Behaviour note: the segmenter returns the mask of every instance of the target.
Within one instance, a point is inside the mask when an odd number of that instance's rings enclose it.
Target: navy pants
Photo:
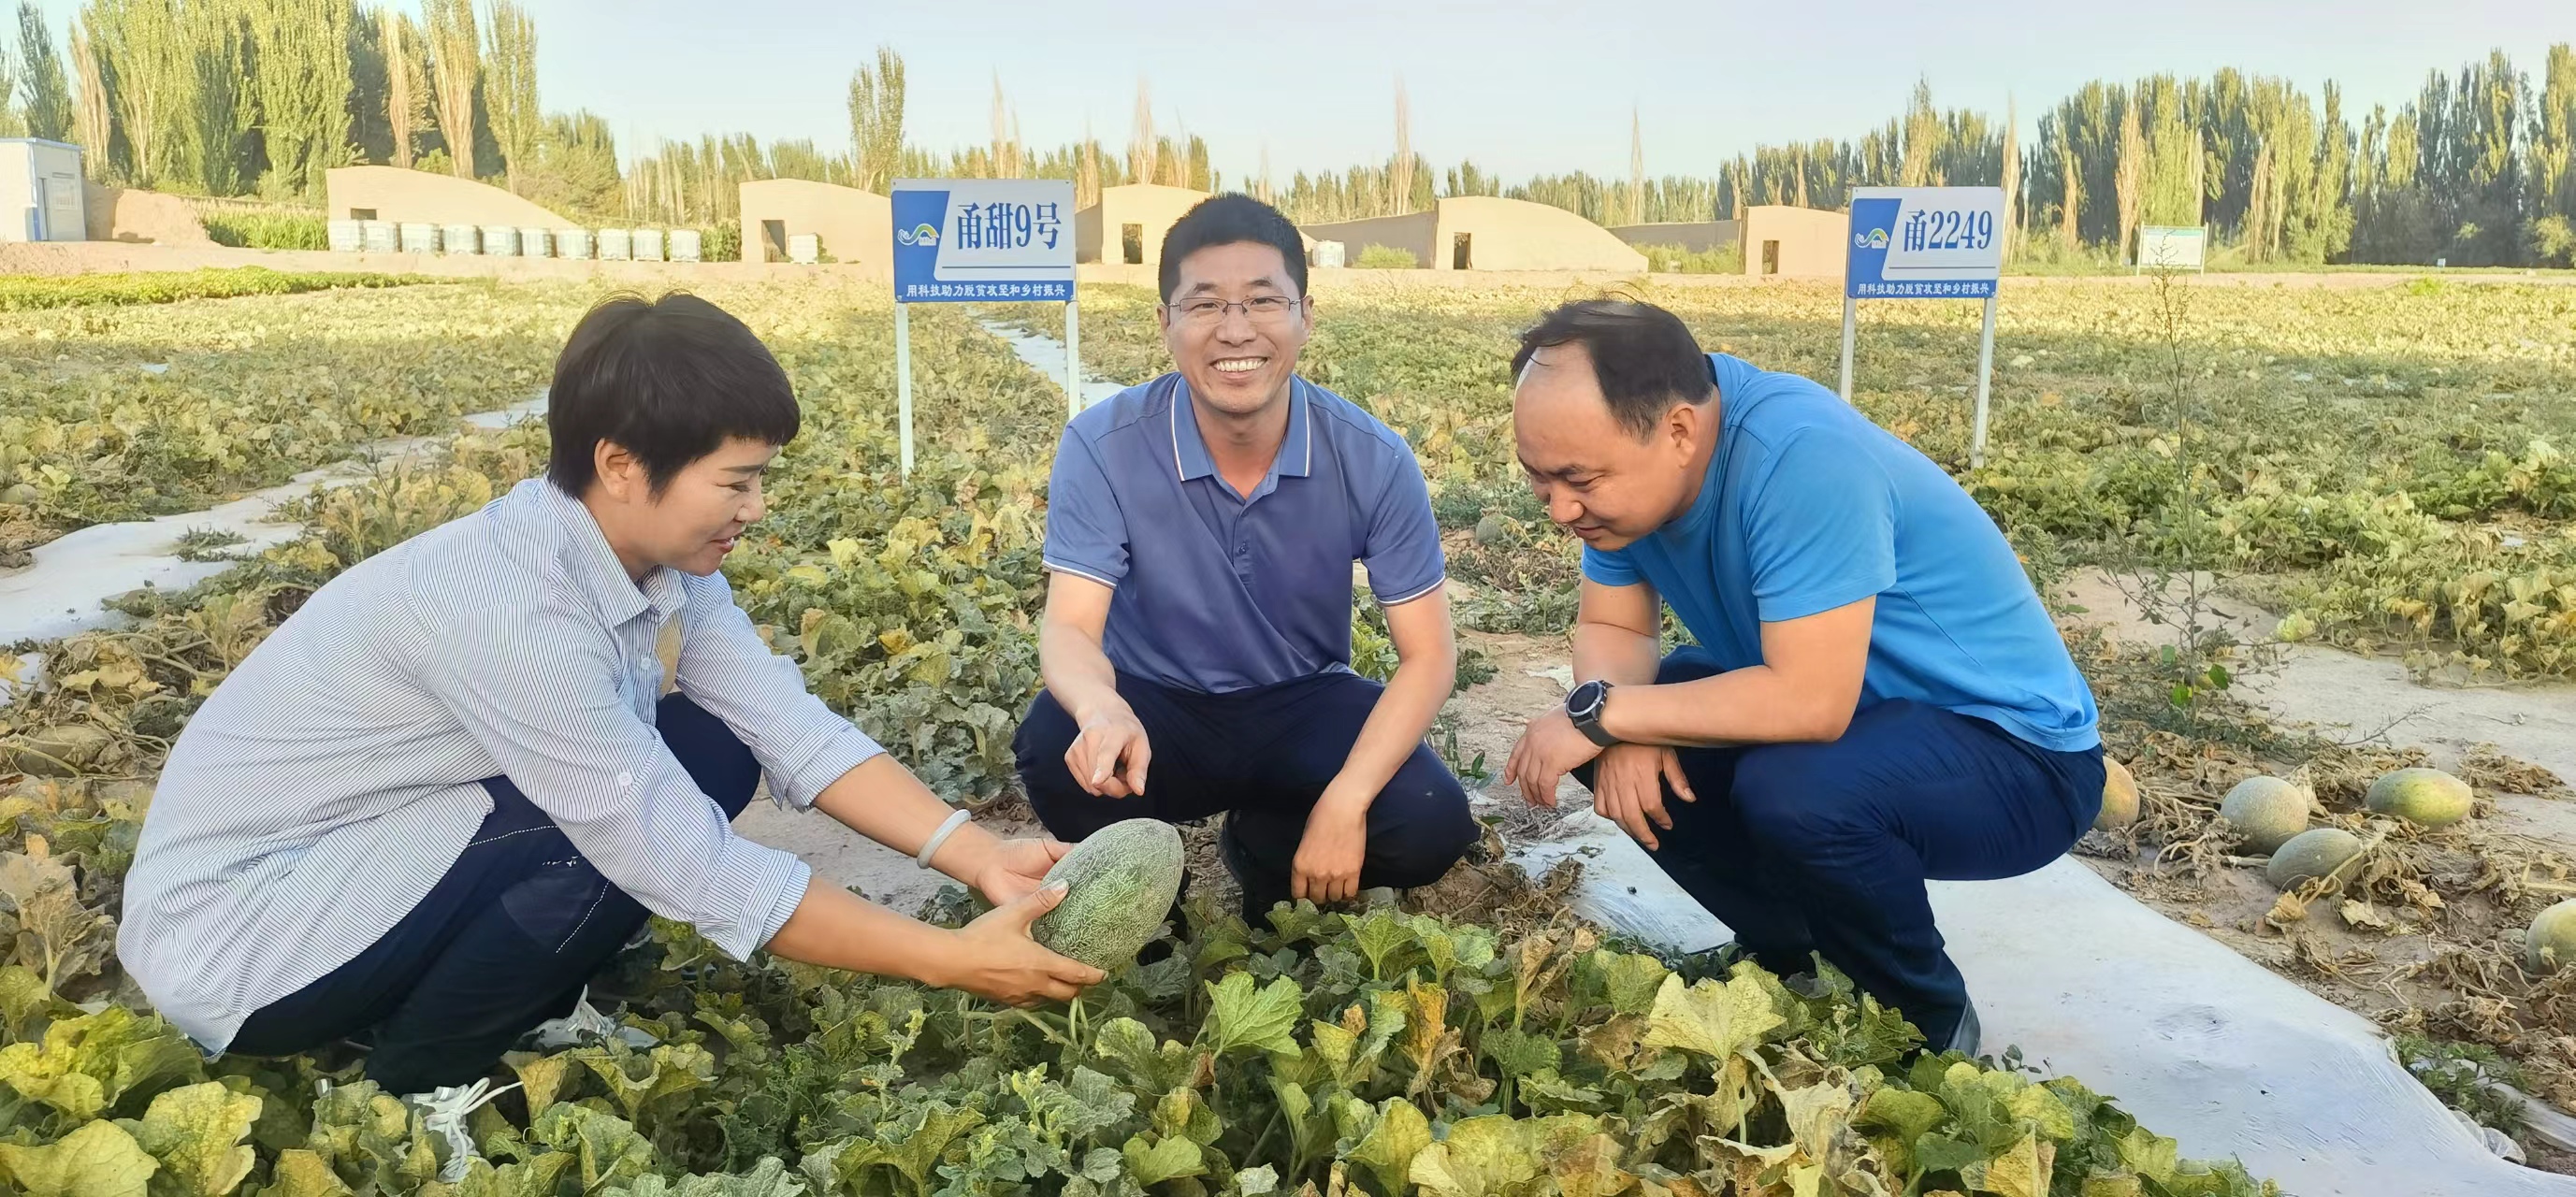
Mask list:
[[[1352,673],[1330,673],[1242,691],[1208,694],[1167,687],[1121,673],[1116,686],[1147,734],[1151,754],[1144,793],[1119,799],[1091,795],[1078,786],[1064,759],[1078,732],[1074,719],[1043,690],[1033,702],[1013,742],[1018,775],[1035,811],[1051,834],[1072,843],[1111,823],[1144,816],[1179,823],[1231,811],[1224,831],[1225,855],[1243,889],[1243,912],[1256,926],[1275,902],[1291,901],[1293,864],[1309,811],[1343,764],[1384,687]],[[1463,786],[1428,745],[1418,745],[1368,808],[1361,886],[1413,887],[1433,883],[1461,858],[1479,834]]]
[[[607,880],[571,845],[564,833],[505,776],[483,781],[495,806],[440,882],[394,928],[344,966],[251,1015],[226,1050],[250,1056],[291,1055],[363,1033],[373,1039],[365,1074],[390,1093],[405,1094],[472,1082],[487,1075],[520,1037],[543,1021],[569,1013],[585,985],[647,920],[646,908]],[[660,700],[656,725],[678,761],[730,819],[746,808],[761,774],[754,756],[725,723],[680,694]]]
[[[1698,802],[1682,802],[1666,787],[1665,806],[1674,828],[1657,832],[1656,864],[1737,935],[1737,942],[1765,967],[1784,975],[1808,969],[1817,952],[1883,1003],[1899,1010],[1937,1046],[1950,1040],[1968,1000],[1964,980],[1945,950],[1926,892],[1925,880],[1992,880],[2035,871],[2065,852],[2095,820],[2106,773],[2100,748],[2063,753],[2037,747],[1984,720],[1901,699],[1869,706],[1836,741],[1678,751]],[[1656,683],[1684,683],[1721,672],[1705,650],[1690,645],[1664,659]],[[1588,787],[1593,776],[1589,764],[1575,774]]]

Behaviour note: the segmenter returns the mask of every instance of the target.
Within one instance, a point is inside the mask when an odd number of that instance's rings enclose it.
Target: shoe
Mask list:
[[[521,1086],[516,1082],[494,1089],[488,1077],[464,1086],[439,1087],[426,1093],[405,1095],[401,1100],[421,1112],[427,1134],[444,1141],[448,1151],[440,1170],[440,1180],[451,1185],[462,1180],[472,1161],[479,1157],[479,1150],[467,1126],[467,1120],[473,1112],[507,1092]]]
[[[1236,834],[1234,817],[1229,813],[1218,837],[1219,857],[1237,884],[1240,896],[1240,911],[1246,923],[1256,929],[1268,926],[1267,917],[1272,906],[1279,902],[1292,900],[1284,890],[1278,893],[1269,901],[1258,901],[1249,879],[1258,871]]]
[[[541,1023],[519,1041],[525,1050],[548,1051],[616,1039],[637,1050],[647,1049],[659,1043],[658,1037],[640,1029],[624,1025],[589,1004],[587,986],[571,1012],[564,1016]]]
[[[1945,1048],[1960,1051],[1972,1059],[1979,1056],[1981,1044],[1981,1026],[1973,1001],[1969,1001],[1963,1008],[1960,1020]]]

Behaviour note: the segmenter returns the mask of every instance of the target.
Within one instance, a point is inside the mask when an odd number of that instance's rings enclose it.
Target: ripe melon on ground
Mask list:
[[[1031,934],[1038,943],[1062,955],[1110,972],[1129,962],[1160,932],[1185,872],[1185,849],[1179,833],[1168,822],[1140,817],[1115,823],[1086,837],[1047,871],[1045,882],[1066,881],[1070,889],[1058,906],[1032,923]]]
[[[2554,973],[2576,962],[2576,898],[2555,903],[2536,916],[2525,936],[2526,965],[2531,971],[2545,975]]]
[[[2352,859],[2363,847],[2360,838],[2340,828],[2323,827],[2304,831],[2278,847],[2266,868],[2266,878],[2278,889],[2289,890],[2306,881],[2325,876]]]
[[[2468,783],[2442,770],[2418,767],[2395,770],[2376,779],[2366,792],[2365,805],[2372,812],[2396,817],[2426,828],[2442,828],[2467,818],[2473,809],[2473,795]]]
[[[2223,798],[2219,813],[2245,838],[2247,849],[2258,854],[2269,854],[2308,829],[2310,794],[2305,788],[2275,776],[2254,776],[2240,782]]]
[[[2109,831],[2125,827],[2135,821],[2140,811],[2140,798],[2134,778],[2122,764],[2105,757],[2106,776],[2100,809],[2094,824],[2095,829]]]
[[[1515,539],[1516,527],[1514,521],[1498,513],[1491,513],[1482,517],[1475,526],[1473,536],[1477,544],[1487,547],[1501,547],[1509,544]]]

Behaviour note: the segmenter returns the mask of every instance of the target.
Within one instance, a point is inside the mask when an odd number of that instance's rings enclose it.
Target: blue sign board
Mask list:
[[[2004,197],[2000,187],[1921,187],[1913,188],[1859,188],[1852,193],[1846,279],[1846,298],[1990,298],[1996,294],[2005,238]]]
[[[1075,232],[1074,184],[1065,180],[930,179],[897,181],[891,195],[894,288],[897,302],[1071,302],[1074,298]]]

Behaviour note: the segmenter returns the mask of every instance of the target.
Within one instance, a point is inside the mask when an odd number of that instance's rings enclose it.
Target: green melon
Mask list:
[[[2222,800],[2219,813],[2244,837],[2248,851],[2268,855],[2308,828],[2311,795],[2307,789],[2275,776],[2254,776],[2237,783]]]
[[[1185,874],[1185,850],[1180,835],[1170,824],[1149,817],[1116,822],[1081,841],[1046,873],[1046,882],[1066,881],[1070,888],[1060,905],[1034,922],[1030,931],[1037,942],[1062,955],[1110,972],[1134,960],[1141,949],[1159,934]]]
[[[2109,831],[2125,827],[2135,821],[2140,811],[2140,798],[2134,778],[2121,763],[2105,757],[2106,776],[2100,809],[2094,824],[2095,829]]]
[[[2358,837],[2340,828],[2321,827],[2302,832],[2278,847],[2266,868],[2266,878],[2278,889],[2289,890],[2306,881],[2327,875],[2350,860],[2361,851],[2363,845]]]
[[[1506,546],[1516,539],[1516,524],[1509,517],[1495,513],[1483,516],[1474,527],[1473,537],[1477,544],[1490,548]]]
[[[2467,783],[2452,774],[2432,768],[2408,768],[2391,771],[2374,781],[2367,791],[2364,804],[2371,812],[2396,817],[2426,828],[2443,828],[2468,817],[2473,807],[2473,794]]]
[[[41,500],[41,493],[33,485],[21,482],[10,486],[0,492],[0,503],[22,506],[33,506]]]
[[[2545,975],[2554,973],[2576,962],[2576,899],[2569,899],[2557,903],[2543,911],[2534,919],[2525,936],[2526,965],[2531,971]]]

